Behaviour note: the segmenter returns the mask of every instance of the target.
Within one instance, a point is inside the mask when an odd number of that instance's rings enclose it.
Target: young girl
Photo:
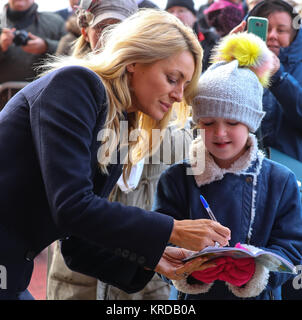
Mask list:
[[[158,186],[154,210],[171,215],[176,219],[208,219],[209,217],[200,200],[200,194],[206,198],[218,221],[231,230],[230,246],[235,246],[238,242],[252,251],[257,247],[272,251],[284,257],[295,265],[301,264],[302,242],[302,223],[301,202],[296,179],[293,173],[285,167],[266,159],[263,153],[259,151],[254,133],[259,126],[264,114],[262,110],[262,84],[267,85],[272,56],[262,40],[251,34],[237,34],[226,37],[219,46],[216,53],[216,62],[200,78],[198,93],[193,100],[193,119],[204,132],[204,140],[200,137],[192,143],[190,160],[172,166],[162,174]],[[204,272],[196,270],[185,279],[173,281],[174,286],[184,294],[185,299],[233,299],[244,298],[267,299],[281,299],[281,285],[292,276],[286,273],[270,273],[267,268],[250,259],[246,266],[237,266],[240,272],[229,274],[226,267],[210,266],[217,275],[209,281],[206,277],[207,268]],[[206,149],[205,154],[204,172],[196,170],[200,165],[196,165],[201,159],[193,158],[205,144]],[[190,168],[193,175],[187,174]],[[227,281],[218,280],[227,278]]]

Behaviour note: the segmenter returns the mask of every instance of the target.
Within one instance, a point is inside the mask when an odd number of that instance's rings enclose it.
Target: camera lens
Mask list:
[[[16,30],[14,33],[14,37],[13,41],[17,47],[18,46],[26,45],[29,39],[27,31],[23,30]]]

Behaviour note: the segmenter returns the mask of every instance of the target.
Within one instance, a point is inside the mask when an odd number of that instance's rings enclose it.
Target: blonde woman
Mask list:
[[[225,246],[230,238],[230,230],[217,223],[206,219],[177,221],[166,215],[107,201],[106,198],[121,174],[122,164],[125,178],[130,173],[131,167],[158,145],[161,141],[151,141],[152,128],[164,129],[168,123],[173,104],[179,101],[183,106],[177,120],[185,120],[188,107],[194,94],[201,69],[202,52],[196,36],[176,18],[168,13],[149,9],[137,13],[106,32],[104,39],[107,43],[98,54],[91,55],[89,59],[64,59],[51,68],[50,72],[21,90],[0,113],[0,140],[1,166],[0,179],[1,235],[0,248],[1,264],[5,266],[9,277],[6,290],[0,290],[0,299],[32,299],[27,289],[31,276],[35,256],[56,239],[62,239],[62,252],[70,268],[112,284],[128,292],[134,292],[143,288],[156,271],[172,279],[181,279],[197,264],[202,264],[203,260],[183,264],[182,259],[194,250],[199,250],[216,241]],[[124,135],[129,142],[127,150],[119,149],[119,141],[124,139],[121,120],[126,120],[129,131]],[[168,242],[185,249],[166,248]],[[120,160],[119,153],[129,155]],[[134,133],[145,133],[136,139]]]

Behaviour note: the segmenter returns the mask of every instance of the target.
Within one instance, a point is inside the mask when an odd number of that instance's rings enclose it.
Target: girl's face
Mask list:
[[[266,41],[268,48],[278,56],[280,52],[280,48],[290,46],[290,45],[294,38],[295,34],[292,24],[292,19],[290,15],[286,12],[273,12],[268,16],[269,24],[268,28],[267,41]]]
[[[228,168],[238,159],[245,153],[246,149],[246,145],[249,133],[248,127],[242,123],[234,120],[230,120],[222,118],[202,118],[199,123],[201,128],[205,130],[205,143],[206,147],[209,152],[213,157],[215,161],[220,168]]]
[[[146,114],[155,120],[161,120],[164,116],[171,108],[174,102],[182,102],[185,87],[190,83],[195,69],[194,60],[190,51],[184,51],[183,52],[177,53],[165,59],[159,60],[151,64],[135,63],[127,66],[127,70],[129,74],[129,81],[131,93],[132,106],[128,111],[128,113],[138,111],[140,111]]]

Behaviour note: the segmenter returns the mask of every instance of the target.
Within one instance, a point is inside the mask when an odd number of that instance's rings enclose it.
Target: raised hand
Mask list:
[[[36,36],[29,32],[28,35],[29,39],[30,39],[25,46],[22,46],[22,48],[25,52],[38,55],[43,54],[47,51],[47,45],[45,41],[41,38],[37,36]]]
[[[0,45],[2,52],[6,52],[11,45],[12,45],[14,37],[14,31],[17,29],[13,28],[14,29],[3,28],[0,37]]]

